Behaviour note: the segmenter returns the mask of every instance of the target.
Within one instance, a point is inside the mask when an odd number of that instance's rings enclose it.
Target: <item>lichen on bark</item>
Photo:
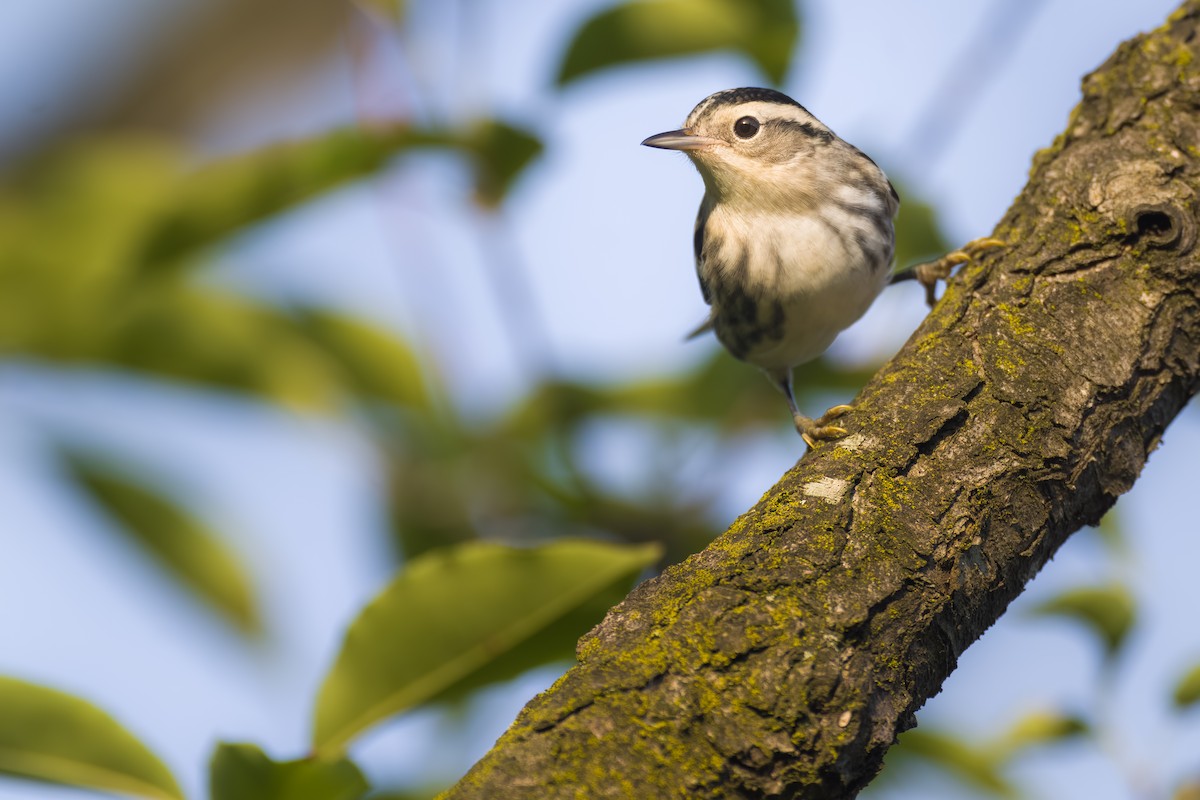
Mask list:
[[[876,774],[888,747],[954,668],[958,655],[986,629],[1072,532],[1097,520],[1133,483],[1165,428],[1196,390],[1200,375],[1200,262],[1195,247],[1200,158],[1200,0],[1191,0],[1160,29],[1125,43],[1083,83],[1084,98],[1055,142],[1035,157],[1028,184],[992,234],[1008,243],[965,267],[904,349],[864,387],[846,424],[851,435],[809,453],[708,548],[639,587],[578,644],[578,665],[526,707],[509,730],[445,798],[850,798]]]

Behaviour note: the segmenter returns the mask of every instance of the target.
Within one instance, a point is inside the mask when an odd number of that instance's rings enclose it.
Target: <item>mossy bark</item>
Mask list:
[[[1200,0],[1185,3],[1162,29],[1127,42],[1083,84],[1084,97],[1058,141],[1035,157],[1029,183],[992,235],[1009,243],[966,267],[904,349],[864,387],[845,423],[851,435],[811,452],[710,547],[639,587],[578,645],[579,664],[525,708],[511,728],[445,798],[850,798],[875,775],[889,746],[954,668],[959,654],[986,629],[1073,531],[1099,518],[1133,483],[1166,427],[1196,390],[1200,372],[1200,254],[1195,249],[1200,178]]]

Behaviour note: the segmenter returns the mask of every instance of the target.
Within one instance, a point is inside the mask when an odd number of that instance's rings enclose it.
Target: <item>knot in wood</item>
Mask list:
[[[1160,203],[1136,206],[1130,210],[1131,218],[1127,221],[1131,239],[1151,247],[1167,249],[1176,249],[1182,252],[1190,250],[1194,243],[1195,224],[1191,218],[1185,215],[1181,209],[1172,204]]]
[[[1173,177],[1171,170],[1151,159],[1137,159],[1113,163],[1110,168],[1097,173],[1092,180],[1087,193],[1089,203],[1114,226],[1123,233],[1123,238],[1130,243],[1158,249],[1171,249],[1182,253],[1191,249],[1195,242],[1196,221],[1193,214],[1185,210],[1192,206],[1193,190],[1183,180]]]

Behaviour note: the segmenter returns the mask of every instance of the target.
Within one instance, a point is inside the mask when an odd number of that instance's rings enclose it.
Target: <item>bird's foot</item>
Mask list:
[[[994,238],[987,237],[971,241],[960,249],[949,253],[934,261],[917,265],[911,269],[914,277],[925,289],[927,303],[931,308],[936,301],[936,286],[938,282],[948,279],[954,267],[974,259],[981,253],[992,248],[1005,246],[1005,242]]]
[[[832,441],[846,436],[848,432],[843,428],[830,423],[854,409],[851,405],[843,405],[833,406],[823,415],[815,420],[796,413],[793,418],[796,429],[809,447],[813,449],[818,441]]]

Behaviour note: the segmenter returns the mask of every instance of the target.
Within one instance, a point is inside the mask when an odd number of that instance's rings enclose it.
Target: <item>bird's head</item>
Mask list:
[[[841,147],[848,147],[826,126],[793,99],[777,91],[763,88],[739,88],[716,93],[702,100],[688,116],[683,128],[651,136],[641,143],[648,146],[685,152],[698,168],[713,199],[734,202],[742,200],[769,205],[779,203],[790,206],[819,200],[826,183],[829,164],[838,163]]]

